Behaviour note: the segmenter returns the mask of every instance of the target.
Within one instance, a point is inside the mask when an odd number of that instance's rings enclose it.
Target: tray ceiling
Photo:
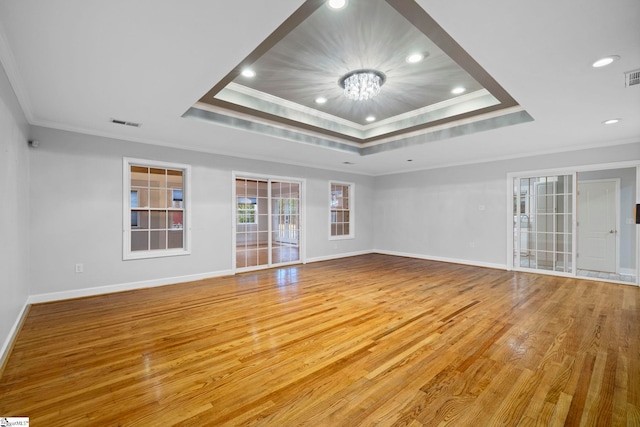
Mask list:
[[[349,0],[344,8],[335,11],[323,0],[310,0],[305,3],[186,112],[184,116],[197,118],[223,125],[358,153],[363,155],[449,137],[453,134],[464,134],[531,121],[531,116],[419,6],[412,0]],[[378,70],[386,79],[378,96],[369,100],[353,101],[344,96],[340,81],[343,76],[360,69]],[[425,58],[412,64],[406,58],[417,53]],[[245,76],[245,70],[251,70],[255,75]],[[415,138],[430,132],[430,138]],[[326,101],[321,104],[316,101],[320,96]]]

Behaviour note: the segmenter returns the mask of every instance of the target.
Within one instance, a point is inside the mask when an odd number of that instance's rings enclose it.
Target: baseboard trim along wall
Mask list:
[[[28,310],[30,306],[28,302],[25,302],[10,331],[4,342],[3,341],[2,346],[0,349],[0,376],[4,369],[5,364],[9,356],[12,347],[16,337],[21,328],[21,326],[26,317]]]
[[[233,275],[233,270],[222,270],[222,271],[203,273],[142,281],[88,288],[66,291],[42,294],[38,294],[29,296],[27,303],[33,304],[57,301],[112,293],[147,288],[162,286],[200,280],[210,278]]]
[[[489,263],[477,261],[473,261],[464,259],[458,259],[426,255],[384,250],[375,249],[371,252],[375,253],[412,258],[434,261],[452,263],[480,267],[490,268],[494,269],[507,270],[507,265],[505,264]]]
[[[350,257],[355,256],[364,255],[374,253],[374,251],[368,250],[363,250],[365,251],[360,251],[345,253],[336,254],[325,256],[309,258],[305,259],[305,263],[309,263],[325,261]]]

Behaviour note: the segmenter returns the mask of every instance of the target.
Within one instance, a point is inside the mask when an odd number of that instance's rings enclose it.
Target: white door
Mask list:
[[[577,261],[579,269],[604,272],[616,273],[617,245],[617,183],[614,179],[609,181],[587,181],[579,183],[578,202],[578,257]]]

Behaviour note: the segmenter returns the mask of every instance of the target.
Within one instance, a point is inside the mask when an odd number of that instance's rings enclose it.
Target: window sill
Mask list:
[[[170,249],[168,250],[159,250],[137,251],[124,254],[123,261],[129,260],[146,259],[159,258],[181,256],[188,255],[192,254],[190,250],[178,249]]]
[[[351,234],[353,235],[335,236],[329,236],[329,240],[331,241],[334,240],[345,240],[354,239],[355,237],[355,235]]]

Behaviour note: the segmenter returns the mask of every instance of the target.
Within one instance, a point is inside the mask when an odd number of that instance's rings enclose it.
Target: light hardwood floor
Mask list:
[[[479,268],[380,255],[368,255],[156,288],[32,306],[0,380],[0,416],[29,416],[32,426],[186,425],[351,426],[390,425],[423,426],[555,425],[640,426],[640,289],[632,286]]]

